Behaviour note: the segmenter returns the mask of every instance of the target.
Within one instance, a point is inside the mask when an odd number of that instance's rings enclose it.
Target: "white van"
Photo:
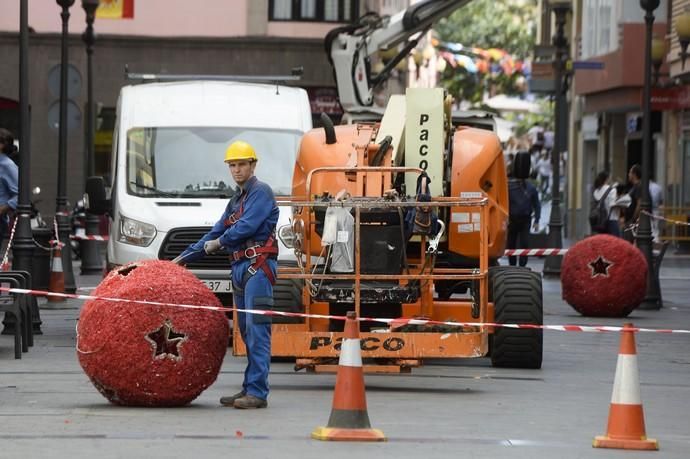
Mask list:
[[[172,259],[207,232],[220,217],[236,188],[223,161],[226,148],[232,141],[243,140],[254,146],[259,157],[256,174],[260,180],[269,184],[277,197],[290,195],[295,160],[303,133],[312,128],[311,110],[306,91],[296,87],[228,81],[198,81],[135,84],[123,87],[118,98],[116,125],[113,138],[112,175],[110,183],[100,178],[90,178],[87,184],[89,207],[96,213],[108,213],[112,219],[107,251],[107,269],[142,259]],[[215,254],[186,266],[215,292],[222,295],[231,292],[227,254]],[[290,207],[282,207],[278,227],[289,222]],[[294,258],[292,251],[280,245],[279,261]],[[111,198],[106,200],[106,186],[111,186]]]

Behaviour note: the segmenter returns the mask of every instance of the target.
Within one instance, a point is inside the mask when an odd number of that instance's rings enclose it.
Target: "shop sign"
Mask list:
[[[651,109],[654,111],[672,111],[690,109],[690,86],[673,86],[675,87],[663,88],[652,88],[651,99]]]

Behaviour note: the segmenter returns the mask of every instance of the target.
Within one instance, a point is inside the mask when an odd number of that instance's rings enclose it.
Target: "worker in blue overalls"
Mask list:
[[[182,264],[200,259],[205,255],[224,250],[229,254],[235,307],[239,309],[271,310],[273,303],[273,286],[276,276],[278,246],[274,235],[279,213],[275,198],[270,186],[258,180],[254,175],[258,158],[252,146],[242,141],[236,141],[227,148],[225,158],[238,189],[228,204],[221,218],[206,235],[190,246],[173,261]],[[245,370],[242,390],[234,395],[220,398],[220,403],[225,406],[233,406],[240,409],[266,408],[269,391],[268,379],[271,351],[271,317],[240,312],[237,316],[242,339],[246,345],[248,362]]]

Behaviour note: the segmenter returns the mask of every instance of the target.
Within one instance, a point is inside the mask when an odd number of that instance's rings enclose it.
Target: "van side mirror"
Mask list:
[[[104,177],[97,176],[87,178],[85,190],[84,203],[86,210],[93,214],[100,215],[111,213],[111,200],[107,198],[105,183]]]
[[[528,179],[530,175],[531,163],[531,157],[529,153],[525,151],[521,151],[516,154],[512,164],[512,176],[517,179]]]

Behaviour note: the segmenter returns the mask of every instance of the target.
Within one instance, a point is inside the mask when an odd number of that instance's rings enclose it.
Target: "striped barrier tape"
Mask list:
[[[64,298],[86,300],[100,300],[127,303],[132,303],[155,306],[161,306],[218,311],[223,312],[241,312],[258,315],[320,319],[346,320],[346,316],[298,313],[278,311],[249,309],[240,309],[231,307],[203,305],[195,305],[171,303],[142,300],[115,298],[87,295],[61,293],[46,291],[4,287],[0,286],[0,291],[11,293],[45,296],[54,296]],[[569,332],[589,332],[599,333],[624,331],[624,327],[614,326],[588,325],[553,325],[531,324],[512,324],[469,322],[439,321],[427,319],[381,318],[358,317],[357,321],[369,321],[389,324],[398,327],[406,325],[443,325],[461,327],[480,327],[484,326],[517,329],[536,329]],[[676,329],[658,329],[637,327],[631,328],[627,327],[626,331],[650,333],[677,334],[690,334],[690,330]]]
[[[9,260],[9,253],[12,247],[13,240],[15,235],[18,218],[14,218],[14,219],[6,249],[3,256],[2,260],[0,263],[0,270],[5,271],[9,270],[10,265]]]
[[[641,213],[642,213],[653,219],[664,221],[675,225],[688,226],[690,226],[690,223],[671,219],[659,215],[655,215],[649,212],[645,211],[641,211]]]
[[[568,249],[558,248],[544,248],[540,249],[508,249],[504,251],[504,256],[537,256],[560,255],[565,255],[568,251]]]
[[[70,235],[69,238],[73,240],[87,240],[104,241],[108,241],[109,237],[108,236],[94,235]],[[60,242],[54,239],[52,239],[48,242],[53,245],[55,244]],[[65,245],[63,244],[61,243],[61,245]]]
[[[104,241],[108,241],[110,236],[106,235],[70,235],[70,239],[75,240],[87,240]]]

